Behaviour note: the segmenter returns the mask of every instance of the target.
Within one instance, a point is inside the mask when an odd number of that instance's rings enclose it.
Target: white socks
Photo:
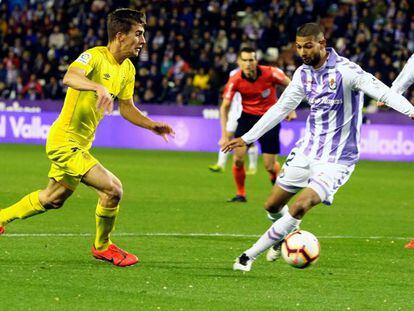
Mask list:
[[[267,215],[268,219],[274,223],[276,221],[287,213],[288,213],[289,207],[288,209],[288,205],[286,205],[278,212],[273,213],[267,212]]]
[[[252,247],[244,252],[248,257],[255,258],[270,247],[283,239],[288,234],[298,227],[301,221],[301,220],[292,217],[288,212],[275,222],[272,225],[259,239]]]
[[[249,169],[257,170],[258,154],[258,148],[255,144],[248,149],[249,167]],[[224,168],[226,165],[229,153],[225,153],[220,150],[218,154],[218,160],[217,165]]]
[[[223,168],[225,167],[227,161],[228,155],[228,153],[225,153],[220,150],[218,156],[218,160],[217,165]]]
[[[256,144],[253,144],[248,150],[249,165],[249,169],[255,170],[257,169],[258,155],[258,148]]]

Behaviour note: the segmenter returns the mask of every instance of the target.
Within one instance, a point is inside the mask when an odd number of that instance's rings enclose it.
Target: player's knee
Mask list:
[[[274,202],[269,200],[265,202],[264,207],[267,212],[272,213],[276,213],[280,211],[283,208],[284,204],[279,204],[278,202]]]
[[[47,209],[58,209],[62,207],[64,205],[65,199],[61,197],[54,197],[56,198],[51,198],[44,204],[44,208]]]
[[[111,201],[115,204],[117,204],[121,201],[123,194],[123,188],[121,182],[117,180],[115,180],[111,182],[111,186],[110,187],[106,193],[107,199]]]
[[[303,217],[313,206],[317,204],[316,201],[314,201],[312,197],[306,197],[298,198],[290,207],[289,211],[292,217],[299,219],[303,218]]]
[[[241,159],[234,159],[234,165],[239,168],[243,167],[244,165],[244,161]]]
[[[267,172],[270,173],[274,173],[274,163],[267,163],[264,165]]]

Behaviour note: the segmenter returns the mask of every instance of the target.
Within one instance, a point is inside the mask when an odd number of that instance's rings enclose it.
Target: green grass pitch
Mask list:
[[[224,201],[235,193],[229,166],[225,174],[212,174],[206,168],[216,160],[216,154],[103,149],[93,149],[92,154],[121,179],[124,186],[124,196],[113,240],[120,246],[139,255],[141,263],[133,267],[119,268],[93,259],[90,254],[94,230],[94,211],[97,200],[95,192],[82,184],[60,211],[53,211],[22,221],[16,221],[8,226],[6,235],[0,237],[0,310],[414,310],[414,250],[404,249],[404,245],[414,234],[414,163],[360,162],[350,180],[339,192],[332,207],[318,206],[309,213],[302,224],[302,228],[315,234],[321,242],[321,256],[316,265],[304,270],[294,269],[282,261],[269,264],[262,255],[255,263],[251,272],[245,274],[231,270],[233,261],[241,252],[252,244],[269,226],[262,207],[271,187],[263,168],[259,168],[258,174],[247,179],[248,203],[232,205]],[[49,165],[42,146],[0,145],[0,207],[8,206],[30,192],[46,185]]]

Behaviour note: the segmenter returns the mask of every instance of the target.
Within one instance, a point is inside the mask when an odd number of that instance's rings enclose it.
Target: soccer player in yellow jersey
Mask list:
[[[119,179],[102,165],[89,152],[99,122],[106,112],[112,112],[114,98],[118,98],[121,115],[130,122],[138,126],[148,129],[167,140],[168,135],[174,135],[172,128],[167,124],[153,121],[144,115],[134,106],[133,99],[135,69],[129,57],[137,57],[146,41],[144,37],[145,13],[129,9],[118,9],[108,15],[107,25],[109,42],[107,46],[95,47],[84,52],[71,64],[63,80],[68,89],[63,108],[58,118],[52,126],[46,144],[47,155],[51,162],[51,167],[48,175],[51,180],[45,189],[32,192],[10,207],[0,210],[0,233],[4,233],[4,226],[15,219],[24,219],[51,209],[59,209],[81,182],[95,189],[99,197],[96,209],[96,237],[91,251],[95,258],[109,261],[118,266],[130,266],[140,261],[135,255],[130,254],[113,244],[109,236],[113,229],[122,195],[122,185]]]

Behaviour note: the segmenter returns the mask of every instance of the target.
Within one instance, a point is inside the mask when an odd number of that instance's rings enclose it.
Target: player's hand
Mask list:
[[[379,101],[375,104],[379,107],[381,107],[385,105],[385,103],[383,102],[379,102]]]
[[[247,145],[246,144],[240,137],[233,139],[222,147],[222,151],[226,153],[233,150],[238,147],[242,147]]]
[[[226,135],[227,136],[222,136],[219,141],[218,143],[221,148],[223,148],[230,140],[228,136]]]
[[[158,135],[162,136],[165,141],[167,142],[169,141],[168,136],[174,138],[175,134],[175,133],[171,126],[165,123],[161,122],[154,122],[151,128],[151,131]]]
[[[297,115],[296,111],[293,111],[289,113],[286,118],[286,121],[289,121],[297,119]]]
[[[414,114],[412,114],[411,113],[410,118],[414,120]]]
[[[113,111],[113,99],[111,95],[108,91],[104,86],[100,86],[96,91],[97,97],[97,107],[98,111],[110,113]]]

